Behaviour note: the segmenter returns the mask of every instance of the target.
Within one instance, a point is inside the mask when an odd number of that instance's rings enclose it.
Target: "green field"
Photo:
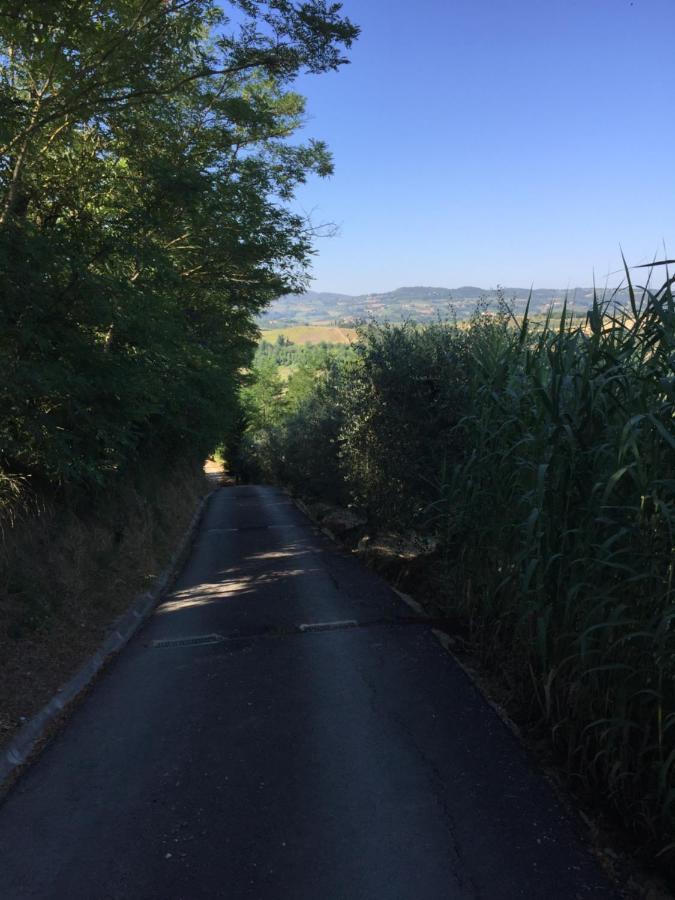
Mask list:
[[[295,344],[308,344],[324,342],[335,344],[350,344],[356,334],[354,329],[323,325],[308,325],[304,326],[290,326],[262,331],[262,339],[273,344],[281,334]]]

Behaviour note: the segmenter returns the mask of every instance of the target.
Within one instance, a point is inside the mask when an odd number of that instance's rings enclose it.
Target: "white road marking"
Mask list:
[[[339,620],[330,622],[308,623],[300,624],[298,627],[301,632],[312,631],[337,629],[340,628],[357,627],[359,623],[355,620]]]

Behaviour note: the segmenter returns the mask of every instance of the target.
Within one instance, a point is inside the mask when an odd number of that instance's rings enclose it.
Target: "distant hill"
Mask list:
[[[454,289],[423,286],[409,286],[382,293],[365,294],[355,296],[337,293],[309,291],[303,294],[291,294],[280,297],[258,318],[261,327],[268,329],[290,325],[348,323],[365,319],[387,320],[394,322],[410,318],[419,321],[427,321],[454,314],[459,320],[470,316],[479,300],[493,305],[497,297],[497,290],[471,286],[462,286]],[[553,289],[506,288],[502,288],[502,294],[516,311],[522,312],[531,293],[531,312],[544,314],[552,305],[554,309],[561,307],[566,297],[569,306],[579,311],[585,311],[592,304],[593,288]],[[618,290],[616,297],[623,302],[627,301],[626,290]],[[607,290],[608,297],[613,291]]]

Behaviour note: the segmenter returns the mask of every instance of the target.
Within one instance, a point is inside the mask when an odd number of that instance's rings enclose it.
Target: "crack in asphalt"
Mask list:
[[[482,895],[468,871],[463,858],[462,848],[456,832],[456,823],[447,798],[447,784],[437,764],[423,749],[409,725],[401,715],[395,712],[390,705],[382,701],[380,694],[361,666],[356,667],[360,678],[367,691],[369,705],[374,714],[379,715],[384,714],[396,727],[404,740],[422,762],[430,784],[435,803],[440,810],[449,839],[448,854],[452,872],[458,887],[462,892],[463,900],[482,900]]]

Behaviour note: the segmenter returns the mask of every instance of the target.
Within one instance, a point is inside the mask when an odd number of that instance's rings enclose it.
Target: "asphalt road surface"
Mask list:
[[[324,538],[280,491],[266,486],[223,488],[212,497],[184,573],[147,623],[100,679],[65,728],[15,786],[0,809],[0,899],[12,898],[185,898],[262,898],[276,900],[472,900],[611,898],[615,895],[532,761],[422,622],[381,580]]]

